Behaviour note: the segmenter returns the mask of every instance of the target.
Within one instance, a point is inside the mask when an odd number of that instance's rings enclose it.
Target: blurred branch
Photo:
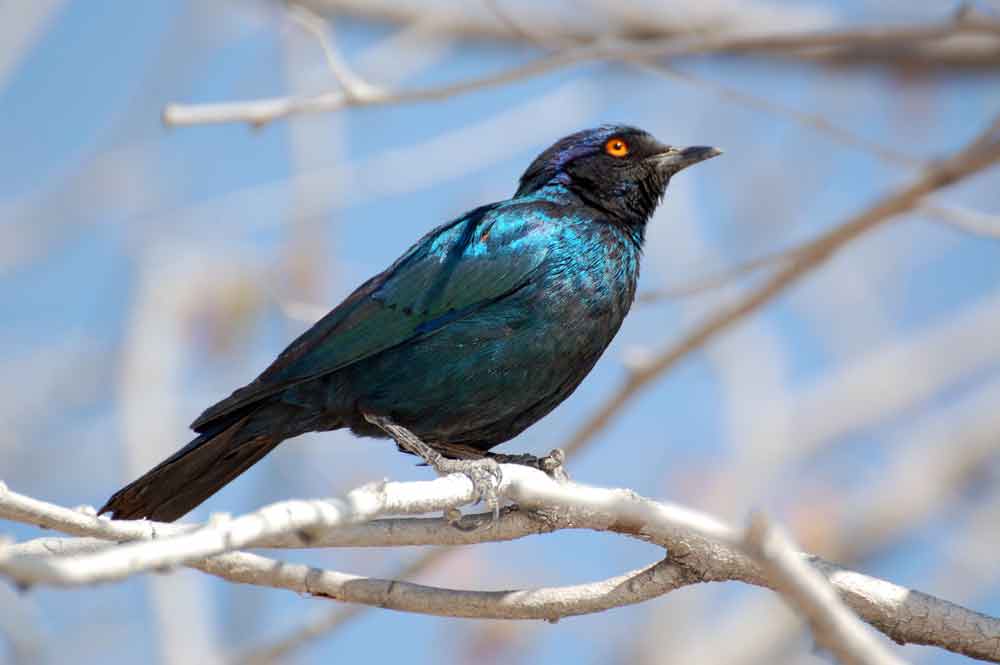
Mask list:
[[[409,90],[387,90],[373,86],[364,89],[360,96],[350,89],[302,97],[277,97],[252,101],[194,105],[168,104],[163,111],[163,122],[169,126],[215,123],[242,122],[258,127],[293,114],[331,112],[351,107],[411,103],[441,100],[538,76],[562,68],[588,62],[613,61],[644,61],[716,54],[744,55],[781,55],[789,57],[856,59],[864,55],[899,47],[904,53],[916,51],[915,45],[939,41],[950,37],[976,35],[993,41],[991,61],[1000,61],[1000,22],[971,12],[960,12],[954,18],[937,23],[911,26],[859,28],[820,32],[743,36],[738,35],[688,36],[684,39],[621,41],[600,38],[587,45],[568,48],[496,74],[445,85]],[[338,67],[342,74],[350,69]]]
[[[844,127],[837,125],[821,114],[804,112],[781,104],[770,98],[756,95],[693,75],[654,58],[646,60],[633,60],[632,64],[639,69],[659,76],[678,80],[701,89],[706,90],[722,99],[787,119],[842,143],[872,154],[886,163],[913,168],[925,167],[924,161],[864,138]],[[525,39],[545,50],[554,53],[580,44],[576,42],[538,32],[534,26],[524,25],[504,11],[494,0],[488,0],[483,3],[496,18]]]
[[[437,35],[473,40],[490,39],[516,41],[535,41],[523,31],[523,22],[531,23],[533,34],[543,34],[562,41],[592,41],[610,33],[618,37],[639,40],[711,31],[724,31],[732,34],[768,30],[777,22],[791,29],[815,29],[829,25],[833,18],[829,12],[813,7],[790,7],[775,11],[762,2],[747,0],[735,6],[725,3],[705,3],[704,11],[695,11],[678,3],[597,2],[573,3],[573,12],[565,12],[565,4],[520,2],[515,9],[523,18],[521,24],[506,22],[499,24],[494,20],[499,2],[452,3],[415,0],[298,0],[326,14],[350,15],[365,20],[407,25],[431,15]],[[507,9],[513,4],[508,0],[500,0]]]
[[[446,616],[549,620],[636,603],[694,583],[729,580],[773,588],[775,582],[745,553],[735,531],[711,517],[682,507],[651,501],[628,491],[555,482],[539,471],[505,464],[501,493],[524,510],[541,511],[531,518],[535,525],[525,534],[571,527],[616,532],[657,544],[669,552],[667,560],[602,582],[557,588],[495,592],[442,589],[401,582],[366,578],[279,561],[233,550],[257,544],[257,539],[295,533],[319,536],[343,516],[376,513],[379,506],[402,510],[429,510],[472,501],[476,491],[464,476],[451,476],[428,482],[388,483],[356,489],[344,500],[282,502],[233,520],[215,519],[194,531],[158,536],[155,541],[112,546],[110,552],[140,553],[127,572],[147,571],[155,563],[163,565],[187,564],[225,579],[393,609]],[[888,582],[849,571],[819,559],[808,560],[828,579],[844,602],[868,622],[897,641],[930,644],[978,658],[1000,661],[1000,621]],[[122,555],[74,554],[66,557],[29,554],[25,545],[0,548],[0,572],[24,586],[38,583],[72,585],[121,577],[95,570],[97,558],[116,566]],[[33,524],[72,524],[74,532],[89,531],[92,536],[122,538],[144,527],[151,536],[163,526],[170,530],[190,527],[112,521],[35,500],[0,487],[0,517]],[[485,541],[493,529],[483,529],[481,537]],[[507,512],[502,521],[522,512]]]
[[[951,206],[946,207],[936,204],[929,203],[920,206],[920,210],[935,217],[940,221],[971,234],[996,238],[1000,238],[1000,215],[992,214]]]
[[[839,64],[879,64],[920,66],[987,67],[1000,60],[1000,43],[970,41],[962,37],[1000,35],[997,21],[965,4],[951,16],[935,23],[906,26],[880,26],[818,31],[814,28],[831,23],[832,16],[819,16],[814,9],[786,5],[776,10],[751,2],[735,3],[711,3],[716,6],[701,12],[667,4],[656,11],[658,2],[633,7],[625,3],[604,3],[606,11],[585,26],[574,15],[568,18],[556,12],[543,13],[538,5],[523,2],[517,10],[530,9],[532,13],[514,25],[507,21],[496,22],[493,9],[475,15],[467,7],[441,15],[437,20],[438,32],[453,37],[498,39],[533,42],[533,35],[544,34],[551,39],[596,44],[611,37],[621,41],[659,46],[686,38],[714,35],[696,53],[720,52],[816,59]],[[407,24],[422,18],[428,10],[427,2],[373,2],[369,0],[300,0],[327,13],[351,14],[369,20]],[[774,25],[790,26],[783,32],[775,32]],[[522,29],[525,21],[533,26],[529,33]]]
[[[378,88],[372,85],[359,76],[350,68],[333,43],[331,28],[327,20],[320,17],[307,8],[294,2],[289,2],[289,12],[291,17],[305,29],[316,37],[323,50],[328,67],[347,98],[354,100],[363,100],[369,97],[376,97],[384,93]]]
[[[821,550],[841,560],[858,561],[892,545],[961,499],[962,495],[983,480],[993,460],[1000,456],[1000,441],[995,434],[1000,428],[1000,413],[994,408],[1000,395],[1000,383],[995,382],[987,388],[964,400],[942,417],[921,420],[913,433],[899,443],[899,449],[879,476],[879,482],[866,491],[852,495],[838,504],[835,515],[828,515],[825,522],[844,524],[844,528],[826,537],[828,541]],[[907,501],[893,500],[904,495]]]
[[[226,283],[223,277],[227,261],[202,254],[181,252],[176,245],[153,241],[141,245],[136,252],[136,275],[118,360],[118,381],[114,384],[118,395],[117,412],[121,435],[122,459],[126,475],[138,474],[175,445],[173,434],[184,428],[179,400],[184,391],[180,386],[189,321],[192,312],[206,305]],[[188,576],[173,580],[153,576],[147,579],[147,599],[158,650],[155,660],[164,665],[186,665],[196,659],[213,660],[219,651],[212,631],[205,580],[197,576]]]
[[[37,0],[20,6],[6,3],[0,5],[0,42],[3,46],[0,50],[0,90],[5,89],[24,58],[44,36],[48,28],[64,7],[66,0]]]
[[[762,569],[787,602],[805,616],[818,643],[837,657],[838,662],[853,665],[901,665],[902,661],[891,653],[865,630],[858,618],[844,606],[827,580],[801,557],[783,531],[773,526],[761,514],[754,514],[744,536],[744,547],[759,563]]]
[[[724,287],[739,278],[762,269],[787,263],[803,250],[805,246],[797,246],[748,260],[716,273],[687,281],[678,285],[644,292],[639,294],[636,299],[639,303],[650,303],[668,299],[674,299],[693,296]]]
[[[999,537],[995,526],[1000,520],[1000,490],[995,483],[986,489],[983,497],[962,516],[963,524],[946,540],[944,556],[946,563],[938,570],[933,583],[935,588],[945,588],[966,598],[976,598],[981,600],[995,588],[1000,572],[997,568],[995,558]]]
[[[787,264],[798,254],[803,252],[812,243],[804,243],[741,262],[723,270],[668,287],[642,292],[635,298],[638,303],[649,303],[695,296],[727,286],[740,278],[764,269]],[[975,235],[1000,239],[1000,216],[954,206],[935,203],[923,203],[916,210],[935,216],[941,222]],[[314,322],[327,312],[327,308],[301,303],[290,303],[287,307],[286,316],[310,322]]]
[[[751,418],[741,429],[738,462],[716,468],[707,478],[704,493],[709,511],[729,515],[764,495],[783,496],[789,491],[780,478],[789,469],[821,456],[836,454],[839,448],[857,440],[856,435],[889,422],[912,418],[921,408],[965,386],[970,378],[1000,362],[1000,290],[995,290],[953,312],[944,319],[876,346],[786,396],[745,398]],[[980,422],[975,410],[991,415],[994,410],[984,405],[1000,398],[999,389],[980,393],[949,408],[950,419],[919,419],[900,437],[906,440],[907,459],[918,465],[925,446],[942,445],[958,461],[961,449],[953,440],[967,437],[955,422]],[[877,494],[855,505],[849,498],[847,512],[873,519],[876,514],[916,508],[934,485],[928,484],[905,503],[884,501],[889,495]],[[905,483],[890,464],[881,477],[888,487],[896,487],[890,480]],[[856,526],[845,536],[854,542],[872,532]],[[925,476],[930,484],[946,468],[932,459],[935,473]],[[1000,429],[1000,420],[992,430],[989,423],[981,425],[986,433]],[[838,550],[821,550],[834,555]],[[913,472],[918,479],[924,471]]]
[[[38,665],[42,663],[53,662],[51,657],[53,641],[52,637],[45,628],[47,622],[43,619],[34,599],[27,598],[10,588],[0,587],[0,656],[6,656],[10,665]],[[4,546],[6,538],[0,536],[0,551]]]
[[[936,163],[925,171],[913,182],[884,197],[867,209],[803,246],[788,263],[763,284],[736,302],[715,312],[676,343],[642,367],[632,372],[619,390],[561,446],[568,454],[583,446],[607,426],[632,397],[683,358],[702,347],[719,333],[752,314],[823,264],[842,249],[860,237],[894,218],[919,206],[927,195],[981,171],[1000,161],[1000,114],[986,130],[952,156]]]
[[[836,141],[872,155],[889,164],[911,168],[921,168],[926,166],[925,161],[863,137],[856,133],[830,120],[822,114],[806,112],[784,105],[771,98],[755,95],[717,82],[704,79],[666,64],[650,60],[638,63],[639,68],[666,77],[681,80],[690,85],[707,90],[723,99],[735,102],[745,107],[758,110],[787,119]]]

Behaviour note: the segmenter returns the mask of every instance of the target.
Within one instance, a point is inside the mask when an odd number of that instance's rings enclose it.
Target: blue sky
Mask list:
[[[718,144],[727,154],[677,177],[650,228],[641,288],[672,286],[795,243],[843,221],[912,174],[778,115],[736,104],[707,89],[618,65],[590,64],[440,102],[369,108],[275,123],[258,131],[234,124],[166,129],[159,123],[162,105],[247,99],[331,86],[317,45],[274,5],[246,4],[66,2],[0,87],[0,245],[0,340],[3,344],[4,479],[13,489],[65,505],[99,504],[147,459],[152,462],[189,439],[184,425],[208,405],[255,375],[307,322],[287,316],[289,303],[330,307],[431,227],[482,203],[511,195],[522,170],[547,143],[582,127],[611,121],[641,125],[671,144]],[[764,507],[797,528],[824,517],[852,493],[878,486],[881,472],[908,454],[906,444],[938,418],[959,433],[964,422],[949,414],[1000,380],[1000,357],[956,325],[990,318],[1000,300],[1000,243],[958,231],[925,215],[910,215],[870,235],[732,333],[683,362],[636,398],[570,468],[579,481],[636,489],[742,520],[750,507]],[[692,74],[804,112],[821,113],[864,137],[922,159],[941,156],[974,136],[1000,107],[996,73],[943,71],[923,78],[885,70],[715,58],[676,63]],[[636,632],[684,646],[684,634],[663,617],[686,606],[706,623],[732,603],[767,603],[764,592],[733,586],[722,589],[694,588],[641,606],[549,624],[513,628],[373,610],[294,656],[298,663],[406,658],[410,664],[472,660],[494,630],[523,662],[600,662],[627,658]],[[54,654],[71,649],[79,663],[169,661],[154,609],[165,593],[145,578],[93,589],[33,591],[24,598]],[[333,432],[288,443],[191,516],[243,511],[282,498],[338,493],[374,478],[418,479],[428,474],[386,443]],[[423,580],[485,589],[572,583],[615,575],[661,556],[653,547],[600,534],[567,533],[464,550]],[[705,313],[746,286],[741,281],[721,294],[636,306],[605,358],[569,401],[503,450],[542,452],[562,442],[625,378],[624,358],[660,351]],[[331,604],[275,590],[234,587],[185,571],[174,573],[181,598],[196,599],[207,636],[191,638],[224,656],[289,631]],[[985,481],[965,491],[892,548],[860,563],[867,570],[950,598],[946,571],[958,565],[949,546],[992,485],[992,462]],[[873,366],[907,343],[923,350],[884,389],[901,391],[926,376],[932,387],[887,412],[839,429],[826,423],[859,411],[849,400],[825,404],[842,372]],[[399,58],[396,85],[417,87],[498,71],[538,55],[524,45],[452,43],[427,65]],[[416,551],[280,553],[286,558],[363,574],[388,575]],[[338,45],[353,64],[377,63],[397,27],[344,18],[335,26]],[[946,191],[939,200],[995,213],[1000,210],[995,171]],[[720,479],[743,464],[766,464],[774,457],[773,482],[731,497]],[[818,4],[840,21],[884,20],[887,10],[859,2]],[[1000,611],[995,572],[960,600],[988,613]],[[816,438],[816,451],[790,458],[766,447],[779,436]],[[903,653],[939,664],[958,658],[912,648]],[[158,334],[178,345],[176,358],[159,356]],[[0,530],[22,540],[38,532],[5,523]],[[951,374],[939,368],[960,351],[966,365]],[[900,3],[894,20],[917,19]],[[138,413],[150,438],[134,436]],[[949,352],[953,337],[970,347]]]

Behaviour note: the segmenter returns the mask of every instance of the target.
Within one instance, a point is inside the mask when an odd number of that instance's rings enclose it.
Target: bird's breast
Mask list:
[[[569,227],[563,231],[554,246],[541,293],[546,306],[554,309],[554,320],[595,328],[595,332],[613,336],[628,312],[634,297],[639,267],[639,249],[614,228],[607,225],[592,225],[581,227]]]

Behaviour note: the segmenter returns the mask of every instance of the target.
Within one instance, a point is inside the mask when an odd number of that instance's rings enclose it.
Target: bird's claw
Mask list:
[[[478,501],[486,504],[492,511],[491,527],[498,521],[501,499],[499,491],[503,476],[500,466],[501,461],[516,458],[530,458],[535,461],[534,466],[540,468],[538,459],[531,456],[504,456],[490,455],[485,458],[472,460],[446,458],[407,429],[393,422],[386,417],[373,414],[363,414],[366,419],[380,428],[393,438],[400,448],[417,455],[434,468],[439,475],[447,475],[458,473],[466,476],[472,484]],[[445,518],[456,528],[465,529],[459,525],[460,517],[449,511]],[[561,451],[555,451],[548,457],[556,457],[555,467],[561,467],[563,456]]]
[[[568,473],[565,468],[566,454],[561,448],[554,448],[548,455],[539,459],[539,468],[548,475],[558,482],[569,482],[570,478]]]
[[[456,473],[464,475],[469,479],[472,484],[477,497],[477,502],[483,502],[493,511],[493,517],[490,526],[499,519],[500,499],[499,487],[502,481],[502,471],[497,461],[489,458],[473,460],[456,460],[442,457],[433,461],[432,465],[439,474],[444,475]]]
[[[487,457],[499,463],[517,464],[541,470],[558,482],[569,482],[569,476],[564,467],[566,456],[563,450],[555,448],[547,456],[539,457],[529,454],[515,454],[487,453]]]

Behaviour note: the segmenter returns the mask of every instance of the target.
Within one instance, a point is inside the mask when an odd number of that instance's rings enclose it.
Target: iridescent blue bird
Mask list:
[[[620,327],[633,301],[646,226],[674,173],[721,153],[713,147],[675,148],[661,143],[642,130],[624,126],[604,126],[566,136],[539,155],[523,174],[513,198],[483,206],[429,232],[383,272],[370,279],[290,345],[258,378],[204,412],[191,426],[199,435],[181,450],[112,496],[101,510],[119,518],[176,519],[194,508],[250,467],[282,441],[307,432],[347,428],[361,436],[385,437],[386,422],[404,427],[447,459],[478,458],[541,419],[569,396],[591,370]]]

